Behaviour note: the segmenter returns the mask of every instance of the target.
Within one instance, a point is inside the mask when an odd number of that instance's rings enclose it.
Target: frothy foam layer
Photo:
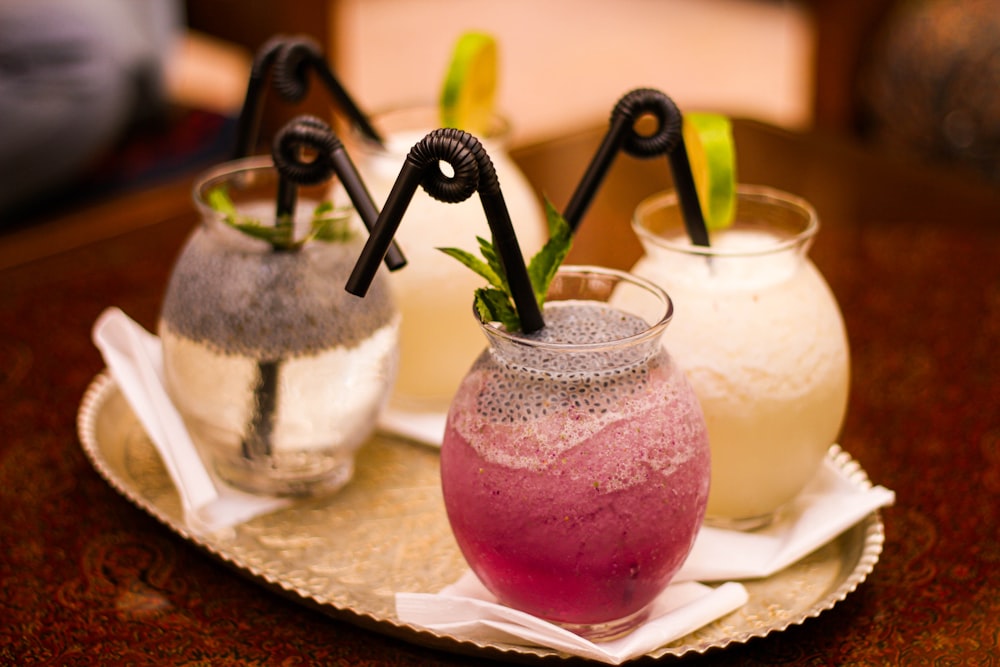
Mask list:
[[[676,311],[673,321],[664,336],[664,342],[687,371],[702,399],[722,400],[734,405],[744,403],[750,410],[761,399],[794,401],[814,391],[816,386],[828,383],[831,373],[842,377],[847,364],[847,349],[843,322],[828,287],[811,263],[802,259],[796,269],[785,274],[769,271],[765,277],[758,273],[744,280],[733,275],[705,276],[695,280],[679,271],[648,258],[639,261],[634,270],[663,286],[673,299]],[[715,262],[718,273],[723,273],[725,262]]]
[[[675,315],[664,336],[664,342],[691,376],[700,398],[726,401],[732,405],[745,404],[750,411],[761,400],[795,400],[813,391],[816,385],[826,383],[830,372],[846,367],[846,347],[843,323],[830,290],[812,263],[796,248],[756,255],[712,257],[653,249],[632,270],[665,288],[675,305]],[[713,233],[713,249],[722,253],[773,249],[785,239],[763,230],[736,229]],[[683,238],[670,239],[675,245],[691,247]]]
[[[568,410],[576,410],[598,418],[619,406],[624,396],[644,390],[647,379],[646,355],[635,358],[635,350],[617,348],[581,353],[560,347],[554,349],[545,345],[583,345],[613,342],[631,337],[647,329],[648,325],[641,319],[605,305],[568,301],[548,304],[544,311],[546,326],[528,335],[519,334],[515,339],[545,344],[538,346],[501,342],[502,352],[480,359],[474,369],[484,376],[478,391],[476,413],[495,423],[511,423],[532,421]]]
[[[643,481],[649,470],[667,473],[693,453],[688,447],[663,447],[665,441],[696,442],[705,434],[700,412],[684,377],[657,343],[652,345],[651,355],[635,361],[627,352],[606,352],[602,370],[582,370],[571,356],[559,367],[544,349],[519,349],[517,364],[506,363],[494,354],[484,354],[467,377],[452,406],[448,423],[488,462],[510,468],[540,470],[557,464],[567,452],[588,443],[594,448],[591,467],[571,466],[570,474],[593,474],[593,466],[601,468],[602,491],[610,491]],[[642,320],[603,305],[559,303],[546,308],[546,327],[531,337],[554,342],[597,343],[627,338],[649,328]],[[620,441],[629,454],[606,460],[604,442]],[[546,370],[525,370],[533,362],[546,364]]]
[[[654,246],[647,247],[647,256],[639,263],[643,270],[642,275],[648,276],[654,271],[659,278],[669,276],[670,285],[685,284],[707,292],[731,291],[744,292],[781,283],[793,276],[805,260],[801,252],[791,249],[775,251],[780,245],[789,240],[766,231],[751,229],[734,229],[714,232],[711,238],[712,252],[720,255],[709,258],[699,253],[686,236],[663,237],[674,248],[691,251],[689,255],[677,250],[668,250]]]

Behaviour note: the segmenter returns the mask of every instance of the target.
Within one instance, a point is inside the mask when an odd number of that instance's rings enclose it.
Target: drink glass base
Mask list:
[[[647,620],[651,608],[647,606],[625,617],[601,623],[577,624],[559,622],[555,623],[565,629],[593,642],[605,642],[614,640],[625,636]]]
[[[755,516],[738,518],[711,516],[706,516],[704,520],[704,525],[715,528],[745,532],[757,530],[765,528],[774,522],[779,512],[772,512]]]
[[[311,497],[331,494],[344,486],[354,477],[354,458],[333,457],[327,453],[299,454],[292,466],[286,461],[238,459],[215,460],[215,470],[219,477],[235,488],[249,493],[288,497]]]

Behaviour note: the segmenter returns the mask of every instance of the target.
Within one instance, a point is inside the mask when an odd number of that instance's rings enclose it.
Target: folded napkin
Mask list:
[[[168,397],[163,384],[161,345],[158,338],[148,332],[117,308],[108,308],[98,317],[92,332],[93,341],[101,352],[116,383],[133,410],[161,457],[165,466],[179,493],[187,526],[199,534],[216,533],[287,505],[289,500],[245,493],[227,485],[207,470],[193,444],[180,415]]]
[[[403,410],[390,405],[385,408],[379,417],[378,428],[384,432],[400,436],[419,443],[436,447],[441,447],[444,435],[447,415],[447,411],[428,411],[424,412]]]
[[[701,529],[691,553],[674,581],[725,581],[767,577],[783,569],[827,543],[877,509],[893,504],[895,497],[893,492],[881,486],[872,486],[863,475],[852,479],[851,471],[835,462],[841,454],[840,446],[834,445],[817,475],[792,503],[782,510],[775,522],[768,527],[751,532],[718,529],[706,526]]]
[[[396,613],[401,621],[472,641],[549,647],[570,654],[610,664],[618,664],[639,656],[682,637],[743,606],[748,598],[745,588],[739,583],[727,583],[714,588],[694,582],[672,584],[653,601],[649,618],[634,631],[618,639],[598,643],[583,638],[554,624],[498,603],[470,570],[455,583],[436,594],[396,593]]]

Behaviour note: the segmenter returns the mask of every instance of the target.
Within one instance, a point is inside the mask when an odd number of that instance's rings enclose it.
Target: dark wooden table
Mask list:
[[[956,174],[929,172],[903,160],[881,157],[821,136],[793,134],[749,122],[736,123],[741,181],[768,184],[806,197],[816,205],[824,225],[811,254],[841,302],[852,344],[852,395],[841,442],[877,482],[897,491],[897,504],[883,513],[887,537],[880,563],[866,582],[837,607],[784,632],[681,662],[693,665],[995,664],[1000,650],[1000,352],[1000,195]],[[0,657],[0,664],[467,665],[471,659],[405,643],[337,621],[258,586],[218,563],[135,508],[101,479],[83,455],[74,429],[77,410],[84,389],[104,364],[90,340],[90,327],[103,308],[117,305],[150,329],[154,326],[165,280],[179,246],[196,221],[184,181],[82,209],[0,238]],[[586,218],[572,260],[628,268],[640,253],[627,221],[635,202],[668,183],[666,161],[642,162],[621,156]],[[563,207],[603,132],[598,130],[518,150],[516,156],[539,190]]]

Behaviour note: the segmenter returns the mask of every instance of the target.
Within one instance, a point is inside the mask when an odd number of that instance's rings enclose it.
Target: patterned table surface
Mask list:
[[[1000,610],[1000,418],[996,393],[1000,374],[1000,195],[954,174],[936,173],[818,136],[793,134],[746,121],[736,123],[742,181],[776,186],[812,200],[824,224],[811,254],[841,303],[852,346],[852,394],[841,442],[874,481],[896,491],[897,503],[882,514],[887,538],[881,560],[863,585],[833,609],[785,632],[680,662],[699,665],[986,664],[997,659]],[[64,219],[0,238],[7,266],[0,273],[0,534],[0,664],[381,665],[468,665],[469,658],[411,644],[333,619],[248,581],[164,528],[113,491],[86,461],[74,428],[82,392],[104,365],[90,340],[90,327],[103,308],[116,305],[152,329],[166,277],[177,250],[196,221],[184,181],[66,214]],[[586,218],[572,260],[627,268],[639,255],[626,218],[638,199],[668,184],[666,165],[620,158]],[[517,150],[515,156],[540,193],[563,206],[602,134],[598,129]],[[20,239],[44,233],[61,252],[16,264]],[[93,242],[67,241],[67,230],[102,230]]]

